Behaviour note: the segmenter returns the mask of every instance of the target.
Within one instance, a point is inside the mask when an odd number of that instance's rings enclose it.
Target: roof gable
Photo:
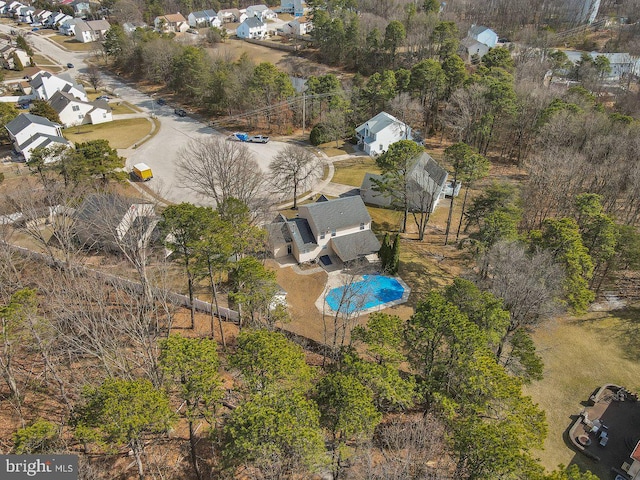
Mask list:
[[[393,116],[383,111],[356,128],[356,131],[360,131],[367,127],[370,135],[376,134],[393,125],[397,128],[399,133],[405,132],[407,127],[408,126]]]
[[[29,126],[35,124],[53,128],[60,126],[47,119],[47,118],[31,114],[26,114],[24,113],[19,115],[4,127],[14,136]]]
[[[255,17],[250,17],[244,20],[243,24],[247,24],[245,25],[250,29],[256,28],[260,28],[264,26],[264,24],[261,20],[254,16]]]

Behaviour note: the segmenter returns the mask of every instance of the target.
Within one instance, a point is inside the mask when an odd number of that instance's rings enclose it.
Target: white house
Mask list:
[[[81,20],[76,24],[75,33],[76,40],[82,43],[86,43],[104,40],[106,33],[110,28],[110,25],[108,21],[103,19],[104,20],[97,20],[85,21]]]
[[[238,38],[247,39],[261,39],[265,37],[267,30],[266,26],[261,20],[256,17],[249,17],[240,24],[237,29],[236,34]]]
[[[68,6],[69,5],[73,7],[75,16],[79,17],[83,17],[91,12],[91,5],[89,1],[79,0],[72,0],[74,1],[68,2]]]
[[[218,17],[222,24],[227,23],[240,23],[245,21],[248,17],[246,13],[237,9],[223,9],[218,11]]]
[[[46,27],[53,28],[59,28],[64,22],[72,19],[72,17],[68,15],[61,12],[54,12],[45,20],[44,24]]]
[[[407,174],[408,201],[410,210],[420,212],[433,212],[441,198],[445,196],[446,192],[448,174],[428,153],[424,152],[413,160]],[[360,189],[360,195],[366,204],[387,207],[404,207],[396,204],[398,195],[380,193],[376,187],[376,182],[384,178],[379,174],[366,173]]]
[[[571,50],[563,50],[567,57],[574,65],[580,62],[583,53],[587,53],[594,60],[599,56],[603,56],[609,60],[611,71],[607,77],[610,80],[618,80],[628,74],[640,75],[640,57],[630,55],[629,53],[612,53],[586,52]]]
[[[391,115],[385,112],[381,112],[355,129],[357,141],[360,148],[369,155],[374,156],[384,153],[391,144],[403,139],[413,140],[413,133],[411,127],[405,124]]]
[[[47,19],[51,16],[52,12],[47,10],[41,10],[36,10],[32,16],[32,23],[34,26],[37,25],[44,25]]]
[[[63,21],[59,23],[59,33],[63,35],[70,36],[75,36],[76,34],[75,30],[78,23],[85,22],[81,19],[77,18],[79,19],[69,17]]]
[[[58,114],[63,125],[67,127],[84,124],[98,124],[112,121],[112,111],[107,102],[100,100],[92,102],[85,102],[78,99],[67,93],[58,91],[53,95],[49,101],[50,105]]]
[[[20,114],[5,126],[8,132],[14,148],[16,152],[21,153],[28,162],[34,149],[39,147],[44,148],[60,145],[70,148],[70,143],[62,137],[61,130],[61,125],[54,123],[43,117],[29,114]],[[55,158],[47,159],[46,163],[52,162],[56,160]]]
[[[313,29],[313,25],[311,21],[303,16],[302,17],[298,17],[284,25],[283,29],[284,33],[302,36],[307,34]]]
[[[305,2],[302,0],[281,0],[280,12],[284,13],[288,13],[293,15],[297,17],[304,15],[304,8]]]
[[[269,237],[271,252],[276,259],[292,254],[298,263],[314,261],[319,257],[327,255],[335,255],[343,262],[349,262],[378,251],[380,244],[371,229],[371,218],[360,196],[352,196],[327,201],[323,196],[316,202],[299,206],[298,217],[288,219],[280,214],[274,222],[266,226]]]
[[[139,28],[146,28],[147,24],[143,22],[126,22],[122,24],[122,26],[124,31],[127,35],[131,35],[134,32]]]
[[[187,21],[183,15],[179,13],[159,16],[154,19],[154,27],[156,31],[164,33],[182,33],[189,29],[189,25]]]
[[[487,27],[483,26],[476,25],[472,25],[468,32],[468,37],[473,39],[491,48],[495,47],[498,41],[498,35],[494,31]]]
[[[213,10],[204,10],[200,11],[192,12],[187,17],[189,26],[193,28],[212,27],[220,27],[222,24],[221,20],[218,18],[218,14]]]
[[[36,10],[34,7],[28,6],[23,6],[18,9],[17,14],[17,20],[21,22],[28,23],[32,23],[33,19],[33,15]]]
[[[277,18],[277,14],[273,10],[269,9],[266,5],[263,4],[259,5],[253,5],[246,8],[246,13],[248,17],[254,16],[258,18],[263,22],[267,22],[265,21],[268,20]]]
[[[7,43],[0,43],[0,63],[3,68],[13,70],[20,70],[31,65],[31,60],[29,56],[25,51]],[[17,59],[19,65],[15,63]]]
[[[15,17],[19,9],[20,8],[24,6],[23,4],[17,1],[15,1],[8,3],[5,7],[5,13],[12,17]]]
[[[48,101],[52,97],[55,92],[60,91],[67,93],[83,101],[89,101],[83,86],[77,83],[66,73],[55,75],[46,71],[40,71],[31,78],[30,82],[34,95],[39,99]]]
[[[474,59],[480,59],[491,49],[488,46],[470,37],[465,37],[460,43],[460,47],[459,52],[461,57],[467,61],[471,62]]]

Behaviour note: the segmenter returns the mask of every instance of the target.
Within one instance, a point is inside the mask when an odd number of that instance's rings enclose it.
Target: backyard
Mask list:
[[[597,387],[609,383],[621,385],[632,391],[637,391],[640,386],[640,345],[636,342],[640,331],[640,304],[611,312],[592,312],[582,317],[563,317],[547,322],[534,331],[533,338],[545,364],[544,379],[525,388],[526,392],[546,411],[549,432],[542,451],[537,452],[544,466],[551,470],[561,463],[567,465],[573,463],[591,470],[602,478],[611,478],[607,467],[588,459],[567,446],[563,435],[573,421],[571,417],[582,411],[582,404]]]

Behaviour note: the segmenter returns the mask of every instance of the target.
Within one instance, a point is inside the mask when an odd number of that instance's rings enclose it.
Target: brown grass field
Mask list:
[[[135,118],[121,120],[95,125],[85,125],[67,128],[63,131],[64,137],[75,143],[101,139],[107,139],[112,147],[119,149],[128,148],[145,136],[151,131],[151,123],[146,118]]]

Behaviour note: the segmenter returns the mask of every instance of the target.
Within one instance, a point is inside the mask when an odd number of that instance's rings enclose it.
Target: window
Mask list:
[[[336,229],[332,230],[331,235],[333,237],[337,236],[336,235],[336,230],[334,230]]]
[[[360,230],[364,230],[365,228],[365,223],[360,223]]]
[[[72,111],[74,111],[75,112],[80,110],[80,107],[76,105],[72,106]]]
[[[78,119],[81,120],[83,119],[83,115],[78,115]]]

